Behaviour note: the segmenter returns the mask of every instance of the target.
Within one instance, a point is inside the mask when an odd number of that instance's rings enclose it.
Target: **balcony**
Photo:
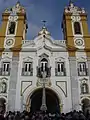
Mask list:
[[[66,76],[66,70],[65,67],[63,71],[58,71],[57,67],[56,69],[55,67],[55,76]]]
[[[85,69],[85,71],[80,71],[79,67],[78,70],[78,76],[87,76],[88,74],[88,68]]]
[[[11,68],[8,69],[8,71],[6,71],[2,68],[0,68],[0,75],[3,76],[9,76],[10,74],[10,72]]]
[[[22,68],[22,76],[33,76],[33,69],[32,67],[30,71],[25,71],[25,68]]]
[[[42,74],[43,70],[42,72],[41,67],[37,67],[37,77],[38,77],[42,78]],[[51,67],[49,68],[47,67],[45,71],[46,73],[46,77],[50,77],[51,75]]]

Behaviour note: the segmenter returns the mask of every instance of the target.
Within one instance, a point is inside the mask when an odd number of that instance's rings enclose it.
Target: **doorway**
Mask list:
[[[60,105],[58,97],[55,92],[51,90],[46,88],[46,101],[47,111],[51,113],[55,113],[56,111],[59,112],[60,112],[60,108],[59,103]],[[31,102],[31,109],[30,107],[31,112],[40,111],[40,108],[42,104],[42,89],[39,89],[37,90],[32,94],[30,98]]]

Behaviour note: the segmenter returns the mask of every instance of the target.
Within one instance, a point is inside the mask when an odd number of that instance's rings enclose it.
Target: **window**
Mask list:
[[[10,75],[10,62],[3,62],[2,67],[2,71],[1,69],[2,75]]]
[[[44,57],[41,61],[41,69],[42,73],[43,71],[47,71],[48,63],[48,62]]]
[[[15,30],[16,22],[10,22],[8,28],[8,33],[7,31],[8,36],[10,34],[15,34]]]
[[[87,75],[87,73],[86,62],[79,62],[78,65],[78,75],[80,76]]]
[[[22,70],[22,75],[32,76],[33,74],[32,62],[24,62]]]
[[[75,34],[81,34],[81,30],[80,23],[78,22],[74,22],[74,30]]]
[[[37,68],[37,76],[42,78],[43,76],[42,77],[42,72],[44,72],[45,71],[46,73],[46,77],[50,77],[51,75],[51,68],[48,63],[48,60],[45,58],[43,58],[40,60],[40,64]]]
[[[84,82],[81,86],[81,93],[84,94],[88,93],[88,85],[85,83]]]
[[[58,62],[56,63],[55,74],[57,76],[65,76],[65,67],[64,62]]]

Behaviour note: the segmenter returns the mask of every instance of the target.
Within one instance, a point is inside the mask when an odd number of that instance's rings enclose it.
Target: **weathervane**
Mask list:
[[[44,28],[45,26],[46,28],[46,24],[44,23],[48,22],[46,20],[42,20]]]
[[[20,4],[20,0],[19,0],[16,2]]]
[[[73,0],[69,0],[69,4],[73,3]]]

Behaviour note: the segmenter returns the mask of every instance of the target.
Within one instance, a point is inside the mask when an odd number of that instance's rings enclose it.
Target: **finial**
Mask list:
[[[42,20],[43,24],[43,28],[46,28],[46,24],[44,24],[48,21]]]
[[[69,4],[73,3],[73,1],[71,0],[69,0]]]
[[[17,3],[18,4],[20,4],[20,1],[18,0]]]
[[[73,0],[69,0],[69,4],[72,8],[74,5]]]
[[[20,5],[20,1],[18,0],[16,4],[17,5],[21,6]]]

